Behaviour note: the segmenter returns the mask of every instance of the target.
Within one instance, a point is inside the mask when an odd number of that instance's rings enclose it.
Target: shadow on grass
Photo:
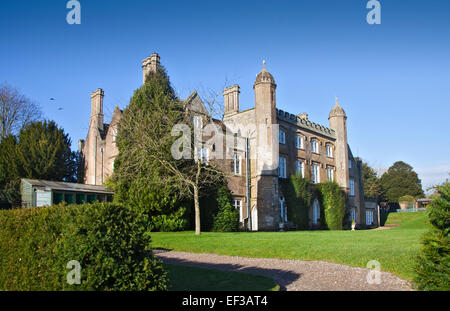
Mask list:
[[[266,268],[247,266],[236,264],[216,263],[200,262],[177,258],[170,258],[157,255],[171,251],[169,250],[155,249],[154,253],[158,259],[161,259],[164,263],[176,265],[188,266],[201,268],[208,269],[237,272],[250,274],[255,275],[264,276],[273,279],[280,287],[280,291],[285,291],[287,286],[301,278],[301,274],[290,271],[282,270],[274,268]]]

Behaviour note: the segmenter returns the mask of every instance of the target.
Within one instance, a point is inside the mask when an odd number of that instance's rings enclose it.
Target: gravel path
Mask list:
[[[156,257],[168,263],[214,269],[243,272],[271,277],[279,285],[281,290],[296,291],[320,291],[324,290],[329,291],[408,291],[412,290],[411,284],[389,273],[385,272],[380,273],[380,284],[369,284],[367,281],[367,275],[370,269],[359,268],[320,261],[309,261],[263,258],[251,258],[210,254],[202,254],[160,250],[154,250]]]

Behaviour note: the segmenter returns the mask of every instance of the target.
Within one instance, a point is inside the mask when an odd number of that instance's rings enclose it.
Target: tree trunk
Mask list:
[[[195,216],[195,233],[196,235],[200,235],[201,232],[200,227],[200,215],[199,198],[199,194],[198,187],[196,186],[194,186],[194,198]]]

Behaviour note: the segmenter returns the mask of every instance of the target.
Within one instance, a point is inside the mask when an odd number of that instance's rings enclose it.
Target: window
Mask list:
[[[317,153],[319,153],[319,149],[318,142],[314,140],[312,142],[311,140],[312,152]]]
[[[295,147],[298,149],[302,149],[304,148],[303,143],[303,137],[299,135],[297,135],[295,141]]]
[[[117,137],[118,131],[119,130],[115,129],[113,131],[113,141],[115,142]]]
[[[286,142],[286,134],[283,130],[279,130],[279,143],[281,144],[285,144]]]
[[[350,221],[354,221],[356,224],[356,209],[354,208],[352,208],[350,214]]]
[[[287,206],[284,197],[280,197],[279,201],[280,205],[281,220],[282,222],[286,222],[288,221],[287,216]]]
[[[328,181],[334,181],[334,169],[331,167],[327,167],[327,177]]]
[[[328,157],[332,158],[333,156],[333,150],[332,146],[328,144],[327,146],[326,144],[326,151],[327,157]]]
[[[296,161],[296,174],[300,174],[303,178],[304,176],[304,165],[302,161]]]
[[[318,183],[320,182],[319,173],[319,165],[315,164],[313,164],[312,167],[312,179],[313,183]]]
[[[348,167],[351,168],[352,168],[352,162],[349,158],[348,163]]]
[[[199,158],[201,161],[201,163],[207,164],[208,162],[209,150],[207,148],[197,147],[196,157],[195,160],[197,161]]]
[[[350,196],[354,196],[355,194],[355,183],[353,179],[351,179],[349,180],[350,192]]]
[[[241,156],[237,154],[234,154],[233,157],[231,164],[231,167],[232,173],[239,175],[241,174]]]
[[[111,167],[112,169],[113,172],[114,170],[114,162],[115,162],[113,159]]]
[[[237,209],[239,212],[240,218],[241,223],[243,219],[242,203],[242,200],[238,200],[234,199],[233,201],[235,209]]]
[[[200,116],[193,116],[192,118],[191,116],[191,121],[194,128],[201,129],[202,127],[202,117]]]
[[[371,209],[370,211],[366,211],[366,225],[372,225],[373,223],[373,212]]]
[[[318,223],[319,225],[320,215],[320,208],[319,203],[317,199],[315,199],[313,203],[313,224],[317,225]]]
[[[286,158],[282,157],[279,157],[279,165],[278,169],[279,177],[282,178],[286,178]]]

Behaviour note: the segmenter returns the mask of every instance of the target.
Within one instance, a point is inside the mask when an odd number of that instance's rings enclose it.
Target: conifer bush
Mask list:
[[[332,230],[343,230],[343,223],[346,210],[346,203],[345,196],[342,190],[339,185],[335,182],[327,182],[316,185],[318,190],[321,203],[321,213],[323,208],[324,216],[323,223],[327,229]]]
[[[450,229],[450,183],[447,182],[442,185],[436,187],[437,194],[432,200],[430,204],[428,214],[431,229],[423,235],[421,252],[416,258],[416,264],[415,268],[416,276],[414,280],[419,290],[430,291],[450,291],[450,251],[448,234]]]
[[[223,186],[218,189],[217,200],[217,204],[219,209],[217,214],[214,218],[214,222],[213,226],[212,231],[221,232],[233,232],[238,231],[239,227],[239,212],[233,206],[231,202],[231,195],[229,191],[226,186]]]

